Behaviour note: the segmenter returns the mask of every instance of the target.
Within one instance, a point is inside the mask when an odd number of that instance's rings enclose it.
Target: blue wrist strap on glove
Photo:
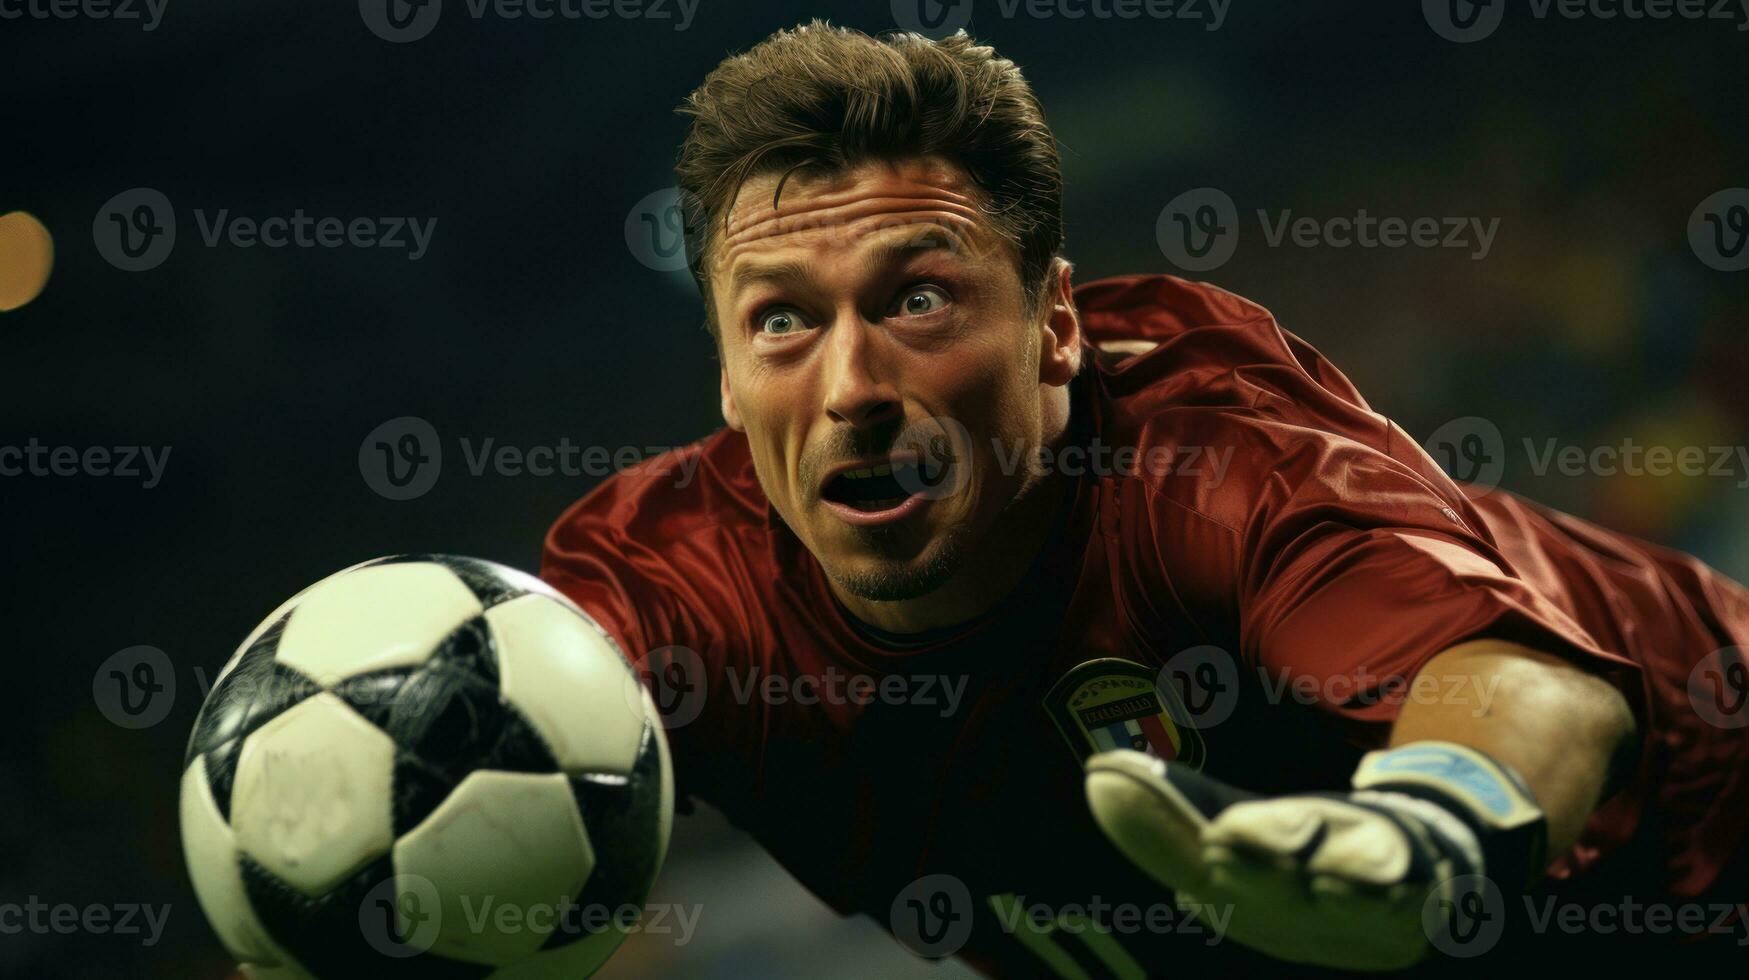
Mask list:
[[[1547,858],[1547,818],[1521,777],[1488,754],[1467,746],[1441,741],[1423,741],[1369,753],[1364,756],[1352,779],[1356,802],[1364,801],[1369,793],[1389,793],[1433,803],[1468,827],[1480,850],[1479,867],[1468,870],[1488,876],[1506,892],[1521,892],[1541,873]]]
[[[1100,753],[1087,760],[1088,803],[1101,830],[1132,863],[1173,892],[1181,907],[1229,909],[1227,934],[1240,944],[1286,961],[1361,970],[1399,970],[1418,963],[1443,942],[1467,942],[1457,931],[1471,920],[1491,920],[1486,903],[1512,898],[1540,866],[1546,843],[1546,818],[1521,779],[1487,754],[1453,743],[1425,741],[1370,753],[1362,759],[1350,790],[1260,797],[1184,765],[1125,749]]]

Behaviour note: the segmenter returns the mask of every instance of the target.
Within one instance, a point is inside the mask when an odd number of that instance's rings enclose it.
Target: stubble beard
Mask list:
[[[874,569],[843,575],[832,575],[833,580],[848,593],[871,602],[894,602],[916,599],[930,594],[949,582],[966,564],[971,552],[973,530],[966,522],[955,522],[943,532],[937,545],[923,559],[884,561]],[[984,537],[1001,533],[1005,523],[1044,489],[1044,477],[1035,474],[1005,505],[983,533]],[[858,529],[869,547],[878,552],[899,547],[900,530],[892,526]]]
[[[849,594],[870,602],[898,602],[923,597],[942,587],[964,566],[966,527],[956,524],[946,530],[937,544],[921,560],[901,561],[882,561],[876,568],[832,577]],[[872,528],[862,530],[863,539],[875,550],[882,550],[895,543],[896,529]]]

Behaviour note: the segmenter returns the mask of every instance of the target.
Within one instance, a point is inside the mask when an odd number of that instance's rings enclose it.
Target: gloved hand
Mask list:
[[[1367,754],[1353,778],[1354,791],[1264,798],[1230,787],[1184,766],[1131,750],[1101,753],[1087,762],[1086,790],[1094,818],[1117,847],[1155,880],[1176,891],[1180,907],[1230,906],[1229,937],[1283,960],[1358,970],[1389,970],[1414,965],[1432,948],[1422,914],[1430,899],[1457,904],[1471,876],[1490,875],[1506,891],[1516,891],[1542,867],[1547,821],[1518,776],[1482,752],[1452,743],[1428,741]]]

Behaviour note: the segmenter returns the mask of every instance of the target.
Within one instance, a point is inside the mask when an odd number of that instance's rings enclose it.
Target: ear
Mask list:
[[[1071,276],[1072,266],[1060,257],[1053,260],[1052,270],[1047,279],[1041,305],[1040,383],[1056,386],[1066,385],[1079,370],[1083,341],[1079,316],[1073,301]]]
[[[733,397],[725,365],[720,365],[720,383],[721,411],[726,424],[731,429],[738,432],[745,432],[744,425]]]

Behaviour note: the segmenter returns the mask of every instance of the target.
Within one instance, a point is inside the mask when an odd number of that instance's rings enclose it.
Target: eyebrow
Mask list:
[[[883,268],[924,252],[942,252],[955,253],[969,250],[960,237],[947,230],[932,226],[922,226],[929,228],[928,232],[886,242],[878,246],[863,262],[864,268]],[[757,264],[740,263],[731,279],[731,286],[737,291],[760,283],[805,280],[812,276],[812,262],[805,260]]]

